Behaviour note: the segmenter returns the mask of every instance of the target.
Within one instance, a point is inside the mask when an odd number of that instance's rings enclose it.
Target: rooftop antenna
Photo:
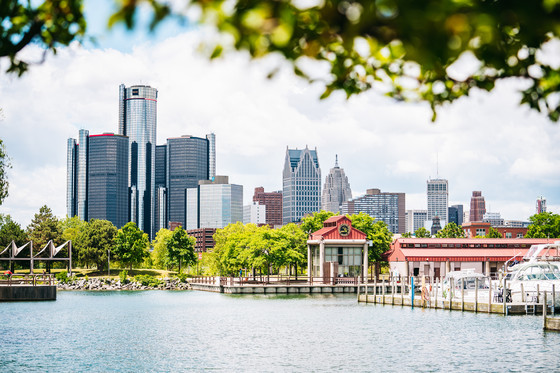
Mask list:
[[[338,165],[338,156],[336,153],[335,158],[335,168],[336,168],[340,167]]]
[[[439,179],[439,160],[438,153],[436,153],[436,178]]]

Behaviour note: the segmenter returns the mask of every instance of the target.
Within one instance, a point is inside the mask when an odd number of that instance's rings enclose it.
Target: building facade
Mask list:
[[[252,223],[260,226],[262,225],[266,225],[266,206],[261,205],[257,202],[253,202],[249,205],[245,205],[243,209],[243,223],[246,224]]]
[[[463,205],[453,205],[448,208],[448,213],[449,223],[454,222],[457,226],[461,226],[463,223]]]
[[[155,198],[155,225],[154,230],[156,233],[163,228],[167,228],[168,225],[167,210],[167,145],[156,145],[155,163],[156,167],[155,172],[156,195]]]
[[[127,137],[108,133],[99,135],[89,135],[88,130],[80,130],[80,145],[73,139],[68,139],[67,160],[67,213],[69,217],[76,216],[85,221],[92,219],[110,220],[118,229],[128,222],[128,150],[129,142]]]
[[[416,232],[419,228],[424,227],[425,222],[427,219],[427,210],[406,210],[405,217],[406,233],[412,233]]]
[[[119,134],[129,138],[129,155],[128,182],[130,190],[130,215],[129,220],[136,223],[139,228],[153,237],[155,226],[155,197],[156,193],[155,178],[155,165],[157,118],[157,89],[143,85],[135,85],[127,88],[122,83],[119,87]]]
[[[356,214],[363,212],[369,215],[375,219],[384,221],[388,226],[389,231],[393,233],[405,233],[406,229],[405,220],[405,193],[392,193],[382,192],[378,189],[368,189],[365,195],[342,204],[342,214]]]
[[[187,234],[192,237],[196,238],[195,251],[198,252],[206,252],[214,248],[215,242],[212,236],[216,233],[216,229],[212,228],[201,228],[199,229],[187,230]]]
[[[448,197],[449,199],[448,179],[431,179],[427,181],[427,212],[428,210],[427,218],[428,224],[430,227],[434,216],[438,216],[443,227],[445,226],[449,220],[448,215]]]
[[[546,198],[542,197],[537,198],[536,203],[536,212],[537,214],[542,213],[547,211],[546,202]]]
[[[320,211],[321,205],[321,172],[318,160],[317,150],[310,150],[306,147],[304,150],[292,149],[286,149],[286,153],[283,174],[283,224],[287,224],[293,222],[300,222],[305,215]]]
[[[187,227],[187,220],[186,191],[190,188],[197,188],[199,180],[208,180],[209,176],[209,139],[190,136],[183,136],[181,137],[167,139],[167,218],[169,221],[180,222],[183,227]]]
[[[482,222],[484,215],[486,212],[485,204],[485,200],[480,191],[473,191],[470,204],[470,216],[469,220],[471,223],[476,222]]]
[[[282,202],[282,191],[265,192],[263,187],[257,187],[254,192],[253,201],[265,206],[266,224],[273,228],[282,226]]]
[[[243,222],[243,186],[234,184],[229,184],[228,176],[215,176],[214,181],[206,180],[200,180],[197,188],[191,188],[187,189],[187,230],[202,228],[223,228],[232,223]],[[196,220],[196,224],[188,219],[191,218]]]
[[[341,211],[342,203],[351,199],[352,199],[352,194],[348,179],[343,169],[338,166],[338,158],[336,155],[335,167],[331,169],[325,180],[322,197],[322,210],[334,212],[336,213]]]
[[[500,213],[488,212],[486,212],[483,216],[483,222],[487,222],[491,224],[492,227],[503,226],[504,224],[504,219],[502,218]]]

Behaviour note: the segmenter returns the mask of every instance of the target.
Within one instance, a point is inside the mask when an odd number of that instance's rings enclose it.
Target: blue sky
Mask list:
[[[231,183],[244,185],[244,202],[249,203],[255,187],[262,186],[267,190],[282,189],[281,175],[286,148],[317,147],[323,179],[334,165],[336,155],[349,180],[354,196],[363,195],[368,188],[379,188],[383,192],[405,192],[407,209],[426,209],[426,179],[436,176],[436,159],[439,159],[439,177],[449,179],[450,204],[464,204],[467,211],[472,190],[481,190],[490,212],[500,212],[505,219],[526,219],[535,212],[535,201],[538,196],[547,197],[549,211],[560,212],[560,128],[542,115],[518,105],[523,82],[513,80],[500,82],[492,93],[477,91],[439,110],[437,122],[432,123],[429,105],[394,102],[373,90],[347,100],[337,92],[326,100],[318,100],[323,88],[320,83],[310,84],[294,76],[283,60],[275,56],[251,62],[245,53],[229,53],[222,59],[211,61],[197,50],[200,44],[216,36],[206,28],[181,26],[175,22],[166,22],[152,35],[142,28],[131,33],[119,26],[108,32],[106,22],[113,9],[110,0],[90,0],[85,3],[90,33],[99,42],[60,48],[56,56],[49,55],[43,64],[35,65],[21,78],[0,73],[0,103],[4,117],[0,122],[0,132],[14,167],[9,171],[10,195],[0,209],[26,226],[42,205],[47,204],[60,218],[66,215],[66,140],[71,137],[76,138],[81,127],[93,133],[117,132],[118,85],[149,84],[158,89],[158,144],[164,144],[167,138],[183,135],[201,136],[214,131],[217,141],[217,174],[230,176]],[[550,52],[556,68],[560,68],[560,42]],[[265,77],[277,66],[281,71],[272,81]],[[33,47],[25,52],[32,57],[39,52]]]

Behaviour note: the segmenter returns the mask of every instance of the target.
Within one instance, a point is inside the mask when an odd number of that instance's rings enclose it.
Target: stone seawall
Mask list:
[[[81,290],[102,291],[125,290],[189,290],[190,288],[189,284],[176,279],[170,279],[168,278],[161,280],[157,286],[152,286],[135,281],[123,283],[119,280],[113,280],[97,278],[90,279],[80,279],[68,282],[69,283],[58,283],[57,286],[59,290]]]

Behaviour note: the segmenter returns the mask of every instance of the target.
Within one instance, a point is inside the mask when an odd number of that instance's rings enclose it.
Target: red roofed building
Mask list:
[[[527,253],[531,245],[553,243],[558,239],[505,239],[463,238],[398,238],[391,245],[391,250],[383,254],[389,263],[391,272],[407,276],[416,276],[420,275],[442,277],[448,272],[469,269],[473,269],[477,272],[487,275],[495,275],[504,266],[505,262],[515,257],[521,257]]]
[[[343,215],[339,216],[334,216],[326,220],[323,224],[323,228],[315,232],[311,233],[307,242],[308,246],[308,274],[310,282],[313,277],[320,277],[327,283],[332,283],[343,282],[342,278],[346,277],[357,278],[367,278],[368,258],[368,246],[366,238],[366,234],[352,227],[350,219]]]

